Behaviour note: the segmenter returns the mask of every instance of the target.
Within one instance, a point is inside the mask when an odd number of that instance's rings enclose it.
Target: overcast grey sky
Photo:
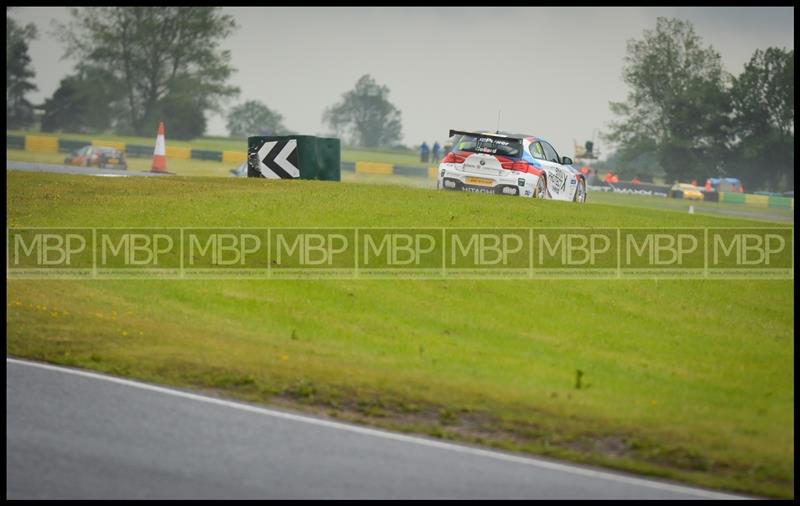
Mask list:
[[[325,108],[338,101],[366,72],[391,89],[389,99],[402,111],[404,144],[443,142],[449,129],[495,128],[500,109],[500,129],[535,134],[550,140],[564,155],[573,152],[573,139],[581,143],[604,130],[612,119],[607,102],[625,99],[628,87],[620,80],[627,39],[643,37],[643,30],[654,28],[657,16],[675,17],[693,22],[697,34],[720,53],[726,70],[738,75],[755,50],[774,46],[794,49],[793,7],[736,7],[714,8],[665,7],[500,7],[496,8],[348,7],[237,7],[224,9],[234,16],[240,27],[224,46],[232,51],[232,63],[237,70],[232,81],[241,88],[241,95],[229,105],[258,99],[283,115],[287,127],[303,134],[328,134],[320,118]],[[66,7],[24,7],[11,10],[14,19],[37,24],[41,37],[30,46],[39,91],[30,96],[36,103],[50,96],[75,63],[61,59],[64,50],[51,34],[51,19],[67,19]],[[224,118],[216,115],[209,117],[208,135],[226,135]]]

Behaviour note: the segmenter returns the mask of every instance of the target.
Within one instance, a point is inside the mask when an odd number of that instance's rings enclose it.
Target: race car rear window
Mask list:
[[[461,135],[454,144],[454,151],[466,151],[479,153],[496,154],[514,157],[520,156],[522,152],[522,140],[510,138],[506,139],[494,137],[488,137],[477,135]]]

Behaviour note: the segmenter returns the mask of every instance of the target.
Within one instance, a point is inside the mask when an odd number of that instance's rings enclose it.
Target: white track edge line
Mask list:
[[[543,468],[640,486],[692,495],[709,499],[748,499],[748,497],[677,485],[628,476],[541,460],[531,457],[525,457],[438,441],[376,429],[369,428],[307,416],[278,411],[233,401],[196,394],[174,389],[88,371],[7,357],[7,363],[22,365],[106,381],[136,388],[217,405],[263,415],[393,440],[407,442],[425,446]]]

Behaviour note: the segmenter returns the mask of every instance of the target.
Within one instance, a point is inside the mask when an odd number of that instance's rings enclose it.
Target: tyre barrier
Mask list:
[[[25,136],[7,136],[7,149],[14,149],[25,150]]]
[[[223,157],[222,152],[209,150],[191,149],[190,154],[190,159],[217,161],[222,163]],[[166,156],[170,156],[169,151],[168,151]]]
[[[91,145],[91,141],[80,140],[58,139],[58,151],[64,153],[71,153],[75,151],[79,150],[86,146]]]
[[[137,144],[127,144],[125,149],[126,153],[129,158],[149,158],[153,156],[154,150],[154,146],[143,145]]]

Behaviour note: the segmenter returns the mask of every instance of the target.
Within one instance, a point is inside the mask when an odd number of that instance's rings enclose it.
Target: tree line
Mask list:
[[[618,147],[605,166],[618,166],[619,172],[641,177],[664,176],[670,181],[703,181],[708,177],[731,176],[740,178],[747,190],[776,190],[793,189],[794,161],[793,141],[794,137],[794,51],[775,47],[756,50],[739,76],[730,75],[722,67],[720,54],[698,36],[689,21],[659,17],[654,30],[645,30],[643,38],[628,41],[622,79],[630,86],[626,102],[610,102],[611,111],[618,117],[604,137]]]

